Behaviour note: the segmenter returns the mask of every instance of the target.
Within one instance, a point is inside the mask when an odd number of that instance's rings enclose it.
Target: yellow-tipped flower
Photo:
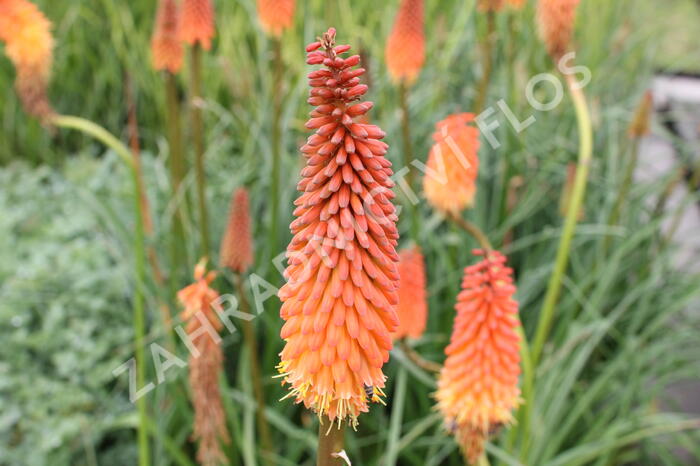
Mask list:
[[[277,37],[281,36],[284,31],[288,29],[293,25],[295,6],[295,0],[257,0],[257,7],[258,15],[262,26],[266,33]]]
[[[7,55],[14,64],[16,71],[15,87],[25,109],[29,114],[44,119],[53,113],[47,97],[47,89],[53,57],[52,53],[54,43],[51,31],[52,24],[34,4],[26,0],[0,0],[0,40],[6,44],[5,50]]]
[[[428,158],[426,174],[423,181],[424,192],[427,199],[434,208],[447,213],[455,214],[468,207],[472,207],[476,191],[476,181],[479,163],[478,157],[479,141],[478,131],[475,127],[467,125],[474,120],[473,114],[464,113],[451,115],[437,124],[433,137],[435,141]]]
[[[409,85],[413,83],[418,76],[425,60],[424,10],[423,0],[402,0],[400,5],[393,28],[386,45],[385,57],[388,70],[393,80],[397,82],[403,82]]]
[[[548,52],[554,61],[558,62],[560,58],[570,50],[576,14],[576,9],[580,0],[539,0],[537,6],[537,17],[539,33],[547,48]]]
[[[420,338],[425,330],[427,321],[428,312],[425,269],[423,256],[418,246],[400,252],[398,268],[400,278],[398,292],[399,299],[397,310],[399,326],[393,336],[396,339],[408,337],[416,339]]]
[[[485,256],[482,261],[465,269],[461,292],[457,299],[455,320],[450,344],[445,350],[447,357],[439,378],[436,396],[438,408],[444,417],[448,430],[455,435],[467,459],[473,463],[482,455],[484,441],[502,425],[512,422],[512,412],[520,403],[518,384],[520,368],[518,325],[518,304],[513,298],[515,291],[511,269],[505,266],[506,258],[497,251],[478,251],[474,254]]]
[[[180,25],[179,29],[180,39],[187,44],[192,45],[199,44],[204,50],[209,50],[211,46],[211,42],[215,34],[215,27],[214,8],[211,0],[183,0],[182,11],[180,18]]]
[[[179,8],[176,0],[160,0],[157,13],[155,26],[151,44],[153,67],[157,70],[166,70],[172,73],[176,73],[181,69],[183,62],[183,48],[182,43],[179,37]]]
[[[221,243],[219,263],[221,267],[226,267],[236,272],[241,273],[245,272],[253,263],[253,244],[250,221],[248,193],[245,188],[239,188],[234,193],[231,200],[229,212],[229,219],[226,232]]]
[[[219,342],[207,332],[199,333],[203,326],[207,325],[219,332],[223,325],[216,314],[218,293],[209,286],[217,276],[215,272],[206,273],[205,262],[201,261],[195,268],[194,276],[195,282],[179,291],[177,296],[184,308],[181,317],[186,324],[186,333],[192,337],[196,353],[191,354],[189,361],[189,378],[195,415],[193,438],[198,441],[197,460],[201,465],[212,466],[224,464],[226,459],[219,442],[229,443],[229,439],[219,384],[219,378],[223,369],[223,354]]]

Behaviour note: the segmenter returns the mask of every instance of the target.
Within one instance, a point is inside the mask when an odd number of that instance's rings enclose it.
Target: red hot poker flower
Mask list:
[[[517,316],[518,304],[513,298],[515,291],[512,276],[512,270],[505,265],[506,259],[501,253],[494,251],[487,252],[476,250],[475,254],[485,256],[482,261],[465,269],[461,292],[457,297],[456,314],[450,345],[445,350],[447,357],[439,378],[436,396],[438,406],[450,431],[455,434],[468,460],[474,463],[483,451],[483,443],[493,431],[512,420],[512,412],[519,404],[518,378],[520,373],[519,339],[517,328],[519,324]]]
[[[176,0],[160,0],[156,17],[156,21],[153,36],[151,41],[152,59],[154,69],[159,70],[166,70],[172,73],[176,73],[181,69],[183,61],[183,47],[179,37],[179,9]]]
[[[262,26],[266,33],[277,37],[281,36],[284,31],[292,26],[294,20],[295,0],[257,0],[257,7],[258,15]]]
[[[180,18],[180,37],[182,41],[190,45],[198,43],[206,50],[210,49],[212,40],[215,34],[215,29],[214,8],[211,0],[183,0],[182,11]]]
[[[381,401],[385,379],[382,369],[392,347],[391,334],[397,327],[396,311],[398,278],[396,246],[398,237],[391,179],[391,164],[385,156],[388,146],[380,140],[386,134],[377,126],[359,123],[358,119],[372,107],[372,102],[360,102],[368,87],[359,81],[364,69],[355,67],[359,62],[359,56],[342,57],[351,47],[347,45],[335,45],[335,29],[331,28],[320,40],[307,46],[307,63],[324,67],[309,74],[310,94],[309,103],[315,107],[305,127],[316,130],[301,149],[307,160],[298,188],[302,193],[296,201],[295,220],[290,227],[294,236],[287,249],[288,265],[285,274],[288,281],[278,293],[282,301],[281,316],[286,322],[280,336],[286,341],[278,368],[291,388],[290,396],[316,412],[339,422],[347,419],[355,426],[359,413],[368,411],[368,401]]]
[[[561,57],[569,51],[571,44],[571,40],[573,33],[577,7],[580,0],[539,0],[537,6],[537,17],[539,32],[542,39],[543,40],[552,59],[558,62]]]
[[[398,82],[403,81],[407,84],[412,84],[418,76],[425,60],[424,10],[423,0],[402,0],[397,15],[391,34],[388,38],[385,53],[388,70],[394,81]]]
[[[404,250],[399,253],[400,258],[398,267],[400,278],[398,293],[399,299],[397,310],[400,325],[394,335],[395,339],[408,337],[416,339],[421,337],[426,328],[428,309],[426,297],[426,281],[423,254],[418,246]]]
[[[244,188],[239,188],[234,193],[231,200],[229,214],[229,219],[226,231],[220,247],[220,257],[219,262],[221,267],[227,267],[236,272],[241,273],[245,272],[253,263],[253,244],[250,221],[248,191]]]

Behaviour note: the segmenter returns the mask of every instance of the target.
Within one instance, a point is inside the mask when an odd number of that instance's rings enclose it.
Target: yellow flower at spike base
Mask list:
[[[296,0],[257,0],[257,12],[262,26],[266,33],[277,37],[281,36],[284,31],[288,29],[293,25]]]
[[[513,298],[515,291],[512,276],[512,270],[505,265],[506,258],[497,251],[478,251],[474,254],[485,256],[482,261],[465,269],[461,292],[457,299],[455,320],[450,344],[445,350],[447,357],[439,377],[436,395],[438,409],[442,413],[448,430],[455,435],[467,459],[473,464],[483,452],[483,445],[490,435],[501,426],[512,422],[512,412],[520,403],[518,383],[520,368],[518,325],[518,304]]]
[[[436,125],[436,131],[433,136],[435,142],[428,157],[426,173],[423,180],[423,187],[426,198],[433,207],[446,213],[456,214],[465,208],[472,206],[476,192],[476,181],[479,163],[477,153],[480,145],[478,131],[475,127],[467,125],[475,119],[472,114],[466,113],[450,115]]]
[[[342,57],[351,47],[346,45],[335,45],[335,30],[331,28],[320,41],[307,46],[307,63],[324,67],[309,73],[310,94],[309,103],[315,107],[305,127],[315,130],[301,150],[307,160],[298,189],[302,193],[295,202],[295,219],[290,227],[294,236],[287,249],[288,266],[285,272],[287,282],[278,292],[282,301],[281,316],[285,321],[280,337],[286,341],[278,368],[283,377],[283,383],[290,385],[290,396],[318,414],[340,422],[347,420],[354,426],[360,413],[366,412],[370,401],[381,401],[385,379],[381,366],[388,361],[392,342],[391,334],[397,327],[396,311],[398,279],[396,246],[398,238],[391,177],[391,162],[385,157],[388,147],[381,139],[386,135],[376,126],[357,122],[374,104],[360,101],[368,87],[359,81],[364,69],[358,67],[360,56]]]
[[[172,73],[176,73],[181,69],[183,62],[183,47],[179,37],[179,9],[176,0],[160,0],[156,17],[156,21],[153,36],[151,41],[152,59],[154,69],[159,70],[166,70]]]
[[[402,81],[409,85],[413,83],[418,76],[425,60],[424,6],[423,0],[402,0],[400,5],[392,31],[387,41],[385,52],[385,57],[388,70],[393,80],[397,82]]]
[[[215,34],[215,29],[214,8],[211,0],[183,0],[182,8],[180,18],[179,32],[181,40],[187,44],[192,45],[199,44],[204,50],[209,50],[211,46],[211,42]]]
[[[418,246],[401,251],[398,267],[400,279],[398,292],[399,300],[397,311],[399,322],[399,326],[393,336],[396,339],[408,337],[415,339],[420,338],[425,330],[427,321],[428,309],[426,293],[426,280],[423,254]]]
[[[46,93],[53,57],[52,53],[54,44],[51,32],[51,24],[39,9],[32,3],[26,0],[0,0],[0,41],[5,43],[5,52],[15,66],[16,72],[15,87],[25,109],[29,114],[42,118],[48,117],[52,112]]]

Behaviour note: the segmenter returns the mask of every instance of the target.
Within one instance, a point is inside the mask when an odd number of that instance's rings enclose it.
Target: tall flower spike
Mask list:
[[[251,234],[248,193],[245,188],[239,188],[234,193],[231,200],[229,211],[229,218],[227,228],[220,247],[220,257],[219,261],[222,268],[227,267],[236,272],[241,273],[245,272],[253,263],[253,242]]]
[[[293,25],[295,6],[295,0],[257,0],[257,7],[258,15],[262,26],[266,33],[277,37],[281,36],[284,31],[288,29]]]
[[[435,142],[429,154],[427,165],[427,171],[423,181],[423,186],[426,197],[433,207],[444,212],[456,214],[466,207],[471,207],[474,201],[479,162],[477,154],[480,145],[478,131],[475,127],[466,125],[474,120],[473,114],[463,113],[451,115],[437,124],[433,138]]]
[[[537,6],[537,17],[539,33],[547,48],[548,52],[554,61],[558,62],[561,57],[569,51],[575,22],[576,9],[580,0],[539,0]]]
[[[191,353],[189,363],[189,377],[195,414],[193,439],[198,441],[197,460],[201,465],[210,466],[224,464],[226,459],[219,442],[229,443],[229,435],[226,427],[225,416],[219,385],[219,378],[223,368],[223,355],[218,334],[223,325],[216,315],[217,310],[221,311],[217,304],[218,293],[209,286],[216,276],[215,272],[205,273],[205,264],[202,260],[195,268],[194,276],[195,282],[178,292],[178,298],[184,308],[181,317],[186,324],[186,333],[191,336],[195,351]]]
[[[182,41],[190,45],[199,43],[204,50],[209,50],[211,46],[211,41],[215,34],[214,8],[211,0],[183,0],[182,11],[180,18],[180,37]]]
[[[47,97],[47,89],[53,57],[53,47],[54,43],[51,31],[52,24],[34,4],[26,0],[0,0],[0,41],[6,44],[5,52],[15,66],[16,72],[15,88],[27,113],[42,119],[46,119],[53,113]]]
[[[401,0],[401,2],[392,31],[388,39],[385,51],[385,57],[388,70],[393,80],[397,82],[404,82],[409,85],[413,83],[419,74],[425,59],[424,10],[423,0]]]
[[[520,404],[518,384],[520,368],[518,325],[518,303],[512,298],[515,291],[512,276],[512,270],[505,265],[506,258],[497,251],[485,252],[477,249],[474,254],[485,256],[482,261],[465,269],[461,292],[457,299],[455,320],[450,344],[445,350],[447,357],[439,378],[436,396],[438,408],[444,417],[447,428],[455,435],[467,459],[473,464],[483,452],[483,446],[488,437],[503,425],[512,422],[512,411]]]
[[[398,267],[400,279],[398,291],[399,300],[397,308],[399,326],[394,335],[395,339],[408,337],[416,339],[421,337],[426,327],[428,307],[426,297],[426,281],[423,254],[418,246],[404,250],[399,253],[399,262]]]
[[[357,122],[374,104],[358,100],[368,91],[359,78],[365,70],[356,67],[360,56],[340,57],[351,49],[348,45],[335,46],[335,29],[331,28],[320,40],[307,46],[307,64],[325,66],[309,74],[310,94],[309,103],[315,107],[305,127],[317,131],[300,150],[308,160],[297,189],[302,193],[296,201],[295,219],[290,227],[294,236],[287,249],[288,267],[284,273],[288,281],[278,293],[282,301],[281,317],[286,321],[280,335],[286,341],[278,368],[291,388],[290,396],[314,411],[339,423],[347,419],[354,426],[360,413],[368,411],[368,401],[381,401],[385,379],[382,369],[392,347],[391,334],[397,327],[396,311],[398,278],[396,246],[398,238],[396,224],[391,164],[385,155],[389,146],[380,141],[386,134],[376,126]]]
[[[176,0],[160,0],[159,2],[154,31],[151,42],[152,62],[154,69],[159,70],[166,70],[172,73],[176,73],[181,69],[183,62],[183,47],[179,37],[179,8]]]

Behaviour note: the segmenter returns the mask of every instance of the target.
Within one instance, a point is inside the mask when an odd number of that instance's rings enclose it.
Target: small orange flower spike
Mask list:
[[[484,441],[501,426],[512,422],[512,412],[520,403],[518,384],[520,366],[518,326],[518,304],[513,298],[516,289],[513,283],[512,270],[505,265],[506,259],[500,252],[476,250],[474,254],[484,256],[482,261],[465,269],[461,292],[457,299],[455,320],[450,344],[445,350],[447,357],[439,377],[436,398],[447,427],[456,437],[467,459],[473,463],[482,455]]]
[[[386,134],[376,126],[357,122],[374,104],[360,101],[368,87],[359,81],[365,69],[357,68],[360,56],[341,57],[351,49],[348,45],[335,45],[335,29],[330,28],[320,40],[307,46],[307,64],[325,66],[309,74],[310,94],[309,103],[315,107],[305,127],[317,131],[300,150],[308,160],[297,189],[302,193],[296,201],[295,220],[290,227],[294,236],[287,249],[288,267],[284,273],[288,281],[278,293],[282,301],[281,317],[286,321],[280,335],[286,341],[278,368],[291,388],[290,396],[322,416],[341,422],[347,419],[354,426],[360,413],[367,411],[369,401],[380,402],[385,382],[382,366],[388,360],[392,342],[391,334],[398,325],[396,312],[398,279],[396,246],[398,238],[396,223],[391,163],[385,156],[388,146],[381,140]]]
[[[192,399],[195,414],[193,438],[198,441],[197,459],[200,464],[210,466],[224,464],[226,458],[220,446],[220,442],[229,443],[229,439],[219,384],[219,378],[223,368],[223,354],[219,342],[208,333],[193,336],[193,344],[196,349],[196,353],[191,354],[189,360],[189,379],[192,391]],[[194,277],[196,282],[179,291],[177,296],[184,308],[181,317],[185,323],[188,336],[199,330],[207,322],[218,332],[223,326],[216,314],[218,293],[209,287],[217,274],[212,271],[205,275],[205,261],[201,261],[195,268]]]
[[[435,142],[429,154],[427,165],[427,171],[423,181],[424,192],[429,202],[433,207],[446,213],[457,214],[464,208],[472,206],[476,191],[476,180],[478,173],[479,160],[477,154],[480,145],[478,131],[476,127],[466,125],[474,120],[473,114],[463,113],[451,115],[437,124],[433,138]]]
[[[402,0],[400,5],[392,31],[388,39],[385,51],[385,58],[389,73],[395,82],[403,82],[410,86],[418,76],[424,63],[425,57],[424,12],[423,0]]]
[[[537,6],[537,17],[539,33],[547,48],[548,52],[554,61],[558,62],[561,57],[568,52],[571,46],[571,41],[573,33],[577,7],[580,0],[539,0]]]
[[[53,58],[53,47],[54,43],[51,31],[52,24],[34,4],[26,0],[0,0],[0,41],[6,43],[5,52],[16,68],[16,76],[15,87],[27,113],[42,119],[48,118],[53,112],[47,98],[47,90]]]
[[[276,37],[280,37],[284,31],[290,28],[294,23],[295,0],[257,0],[257,7],[258,15],[262,26],[266,33]]]
[[[183,0],[182,11],[180,17],[180,39],[187,44],[192,45],[199,43],[204,50],[209,50],[211,46],[211,42],[215,34],[215,29],[214,8],[211,0]]]
[[[183,62],[183,48],[182,43],[179,38],[179,8],[176,0],[160,0],[159,2],[154,31],[151,42],[152,58],[152,63],[155,70],[166,70],[172,73],[176,73],[181,69]]]
[[[236,272],[241,273],[245,272],[253,263],[253,244],[250,221],[248,193],[245,188],[239,188],[233,194],[230,205],[227,229],[221,244],[219,262],[221,267],[227,267]]]
[[[397,310],[399,321],[399,326],[393,336],[397,339],[408,337],[416,339],[420,338],[425,330],[428,310],[426,295],[426,281],[423,254],[418,246],[404,250],[399,253],[399,262],[398,267],[400,279],[398,292],[399,300]]]

